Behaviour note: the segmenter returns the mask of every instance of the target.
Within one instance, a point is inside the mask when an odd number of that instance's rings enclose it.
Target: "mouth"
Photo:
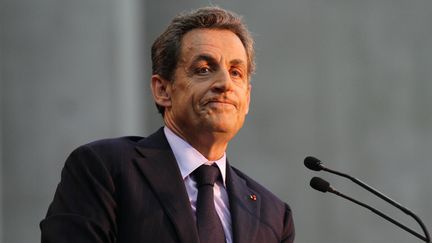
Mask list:
[[[232,108],[236,108],[236,106],[235,102],[232,101],[227,99],[211,99],[205,102],[204,101],[204,105],[216,108],[222,108],[227,107]]]

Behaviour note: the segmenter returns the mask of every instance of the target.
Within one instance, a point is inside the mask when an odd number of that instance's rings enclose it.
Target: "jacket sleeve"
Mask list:
[[[286,207],[285,213],[285,217],[283,233],[283,237],[281,242],[286,243],[292,243],[294,242],[295,234],[294,222],[293,221],[292,212],[288,205],[285,204],[285,209]]]
[[[74,151],[68,158],[62,171],[60,184],[59,183],[53,200],[49,207],[46,218],[40,222],[41,234],[41,242],[46,243],[81,242],[103,243],[116,242],[116,212],[117,204],[115,198],[115,188],[113,178],[107,166],[101,158],[88,146],[82,146]]]

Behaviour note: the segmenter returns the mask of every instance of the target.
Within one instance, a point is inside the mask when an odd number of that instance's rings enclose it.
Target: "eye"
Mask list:
[[[236,68],[233,68],[230,72],[232,77],[238,78],[242,78],[243,76],[243,75],[242,71]]]
[[[195,73],[199,75],[205,75],[211,72],[211,69],[209,67],[205,66],[206,67],[200,67],[196,69],[195,68]]]

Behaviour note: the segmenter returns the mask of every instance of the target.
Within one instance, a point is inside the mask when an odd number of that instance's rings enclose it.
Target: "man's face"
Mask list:
[[[196,29],[189,32],[183,37],[179,61],[175,70],[173,82],[168,85],[167,92],[171,99],[170,105],[166,108],[164,116],[165,121],[170,122],[185,135],[199,132],[224,133],[229,141],[242,126],[249,108],[250,96],[250,89],[246,51],[240,39],[232,32],[227,30],[205,29]]]

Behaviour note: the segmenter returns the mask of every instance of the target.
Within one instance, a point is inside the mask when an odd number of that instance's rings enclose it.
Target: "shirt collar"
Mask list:
[[[183,180],[190,175],[193,171],[203,164],[211,164],[212,162],[216,163],[221,173],[223,181],[224,186],[226,186],[226,153],[224,152],[223,156],[219,159],[215,161],[210,161],[198,151],[194,148],[188,143],[176,134],[170,129],[165,125],[164,130],[165,135],[177,161]]]

